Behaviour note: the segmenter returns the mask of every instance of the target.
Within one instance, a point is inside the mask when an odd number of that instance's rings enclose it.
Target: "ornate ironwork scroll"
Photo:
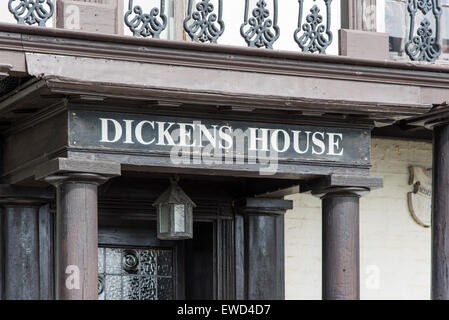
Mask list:
[[[263,0],[259,0],[256,4],[256,8],[253,9],[252,13],[252,17],[248,18],[249,8],[249,0],[246,0],[245,5],[244,23],[241,25],[240,32],[242,36],[245,40],[249,47],[255,47],[259,48],[263,47],[272,49],[274,42],[280,37],[280,29],[277,23],[278,19],[278,0],[273,0],[273,4],[274,10],[273,15],[273,19],[270,18],[270,12],[267,7],[267,2]]]
[[[218,12],[218,17],[216,13],[214,13],[215,9],[213,3],[209,0],[202,0],[196,3],[195,10],[193,9],[194,0],[189,0],[188,5],[188,11],[187,16],[184,21],[184,29],[193,41],[208,42],[216,43],[218,38],[222,35],[225,29],[225,25],[222,16],[223,5],[222,0],[217,1],[219,5]]]
[[[331,30],[331,6],[332,0],[324,0],[324,4],[326,5],[326,25],[323,24],[323,17],[320,13],[320,9],[315,3],[310,10],[310,13],[306,16],[304,24],[303,22],[304,0],[299,0],[299,8],[298,27],[294,33],[294,38],[297,43],[303,52],[308,52],[312,53],[317,52],[324,54],[328,46],[332,43],[333,37]]]
[[[151,10],[149,14],[143,12],[142,7],[137,5],[134,8],[133,4],[133,0],[129,0],[129,5],[128,10],[125,14],[125,23],[133,33],[134,36],[138,36],[147,37],[151,36],[158,39],[161,33],[167,26],[167,17],[165,14],[165,0],[161,0],[160,4],[160,8],[155,7]],[[134,15],[131,20],[132,13]]]
[[[408,11],[410,15],[410,31],[408,40],[405,46],[405,51],[412,61],[422,61],[433,62],[441,55],[442,49],[440,41],[440,36],[442,8],[439,0],[408,0]],[[422,21],[416,31],[416,35],[414,35],[415,29],[415,19],[419,9],[425,16],[428,12],[432,11],[435,21],[435,30],[432,30],[431,23],[426,16]]]
[[[53,16],[54,12],[55,6],[52,0],[9,0],[8,5],[8,10],[12,13],[19,24],[25,24],[32,25],[37,24],[44,27],[49,19]]]

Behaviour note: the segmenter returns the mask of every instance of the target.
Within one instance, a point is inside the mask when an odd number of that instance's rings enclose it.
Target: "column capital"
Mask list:
[[[250,215],[266,215],[277,216],[285,214],[286,211],[293,208],[293,201],[289,200],[270,198],[247,198],[239,200],[234,203],[240,213]]]
[[[365,187],[331,187],[320,190],[314,192],[313,190],[311,194],[316,197],[323,199],[327,197],[348,196],[362,197],[370,192],[370,189]]]
[[[89,184],[100,185],[107,181],[110,177],[99,174],[85,173],[61,173],[63,174],[58,174],[46,176],[43,180],[52,185],[57,187],[61,184],[66,183],[80,183]]]
[[[11,206],[32,207],[37,207],[49,202],[54,199],[55,195],[54,190],[50,188],[27,187],[23,186],[19,186],[7,184],[0,184],[0,206],[7,207]]]
[[[119,163],[84,160],[78,160],[63,158],[57,158],[40,165],[35,172],[35,179],[45,181],[53,185],[57,186],[62,183],[79,182],[99,185],[105,182],[110,178],[121,175],[121,167]]]
[[[383,181],[381,177],[365,176],[337,175],[330,175],[315,179],[301,186],[301,193],[309,192],[313,195],[322,198],[329,196],[345,196],[352,195],[360,197],[374,189],[382,188],[383,184]]]

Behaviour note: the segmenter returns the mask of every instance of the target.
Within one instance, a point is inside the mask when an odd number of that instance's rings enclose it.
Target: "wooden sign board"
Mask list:
[[[72,150],[84,149],[102,153],[163,156],[175,161],[182,157],[202,159],[206,156],[222,160],[227,164],[242,161],[246,163],[256,163],[262,159],[276,160],[280,163],[316,163],[343,164],[347,166],[370,166],[370,131],[366,129],[340,128],[312,126],[289,125],[206,119],[200,119],[134,114],[76,110],[69,113],[69,146]]]

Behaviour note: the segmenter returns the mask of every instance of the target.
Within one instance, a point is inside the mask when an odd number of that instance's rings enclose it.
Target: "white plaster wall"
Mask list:
[[[431,143],[389,139],[372,139],[372,175],[384,177],[384,188],[373,192],[362,198],[360,213],[361,269],[361,299],[430,299],[430,230],[416,224],[408,211],[407,194],[412,188],[408,185],[409,175],[408,167],[413,164],[431,168]],[[286,260],[286,299],[321,299],[321,201],[307,194],[300,194],[287,197],[294,201],[294,209],[287,213],[285,222]]]

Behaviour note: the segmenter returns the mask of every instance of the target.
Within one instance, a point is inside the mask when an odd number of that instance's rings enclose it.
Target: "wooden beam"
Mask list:
[[[281,188],[279,188],[275,190],[255,195],[255,198],[282,198],[286,196],[295,194],[300,193],[300,185],[298,184],[299,185],[294,185],[289,187]]]
[[[285,213],[285,211],[293,209],[293,201],[289,200],[278,199],[268,198],[246,198],[239,201],[237,201],[235,205],[240,208],[240,210],[246,212],[244,213],[249,213],[254,212],[260,215],[261,213],[268,214],[273,214],[277,215],[277,214],[281,215]]]
[[[0,203],[4,203],[12,200],[13,199],[19,203],[23,198],[23,201],[31,201],[35,200],[50,201],[54,199],[55,195],[54,189],[50,187],[46,188],[42,188],[28,187],[18,186],[7,184],[0,184]]]
[[[58,174],[71,173],[97,174],[102,175],[106,177],[110,177],[117,176],[121,174],[121,167],[119,163],[109,162],[94,161],[84,160],[76,160],[64,158],[56,158],[45,163],[41,165],[37,168],[35,172],[35,176],[37,180],[41,180],[49,176]]]
[[[364,188],[368,190],[372,190],[384,187],[383,186],[383,180],[381,177],[358,175],[344,175],[333,174],[326,176],[315,179],[301,186],[301,192],[311,192],[315,194],[325,193],[327,189],[342,187],[349,187]]]

